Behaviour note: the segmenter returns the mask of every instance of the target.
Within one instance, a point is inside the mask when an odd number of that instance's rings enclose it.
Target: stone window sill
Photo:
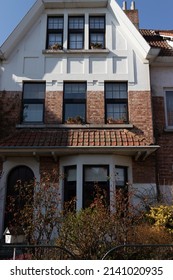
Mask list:
[[[90,49],[74,50],[42,50],[42,54],[47,55],[55,55],[59,54],[57,55],[64,54],[109,54],[110,50],[108,49],[101,49],[97,48],[99,49]]]
[[[39,128],[37,129],[44,128],[48,129],[57,128],[55,129],[63,128],[86,129],[90,128],[97,129],[109,129],[113,128],[120,129],[120,128],[129,129],[133,128],[133,125],[131,124],[19,124],[15,126],[17,127],[16,128],[22,129],[27,128]]]

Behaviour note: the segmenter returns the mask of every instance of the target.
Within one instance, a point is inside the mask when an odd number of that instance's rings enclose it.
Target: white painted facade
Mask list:
[[[67,8],[49,9],[45,8],[35,20],[27,33],[24,33],[21,39],[11,50],[6,59],[1,66],[1,75],[0,90],[13,91],[22,91],[22,82],[25,80],[46,80],[47,90],[53,91],[62,90],[63,86],[63,81],[75,80],[80,81],[87,81],[88,90],[103,90],[104,85],[104,81],[128,81],[129,90],[150,90],[149,69],[148,61],[146,59],[147,52],[149,52],[149,47],[142,37],[114,0],[110,0],[108,4],[107,8],[84,8],[86,9]],[[45,51],[46,41],[47,15],[64,15],[63,50],[52,54]],[[106,21],[106,49],[98,51],[89,49],[89,15],[105,15]],[[68,26],[68,15],[85,15],[84,45],[84,50],[67,50]],[[22,32],[22,25],[26,24],[25,21],[21,23],[21,34]],[[1,50],[7,45],[6,41]],[[133,31],[133,38],[130,36]]]

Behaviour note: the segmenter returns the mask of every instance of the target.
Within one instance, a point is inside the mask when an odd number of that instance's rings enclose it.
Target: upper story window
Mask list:
[[[37,122],[43,122],[44,114],[44,109],[45,93],[45,89],[46,85],[45,82],[38,82],[34,83],[30,82],[25,82],[23,86],[23,111],[22,120],[24,123]]]
[[[166,114],[166,126],[169,127],[173,127],[173,90],[169,90],[171,91],[166,91],[165,94],[165,98]]]
[[[64,20],[62,16],[50,16],[49,18],[48,16],[47,31],[47,43],[46,48],[49,49],[62,49],[63,47],[63,36]]]
[[[68,27],[68,49],[83,49],[84,47],[84,17],[82,16],[69,16]]]
[[[105,85],[105,92],[106,120],[107,123],[127,123],[128,121],[128,100],[127,83],[125,82],[107,82]]]
[[[89,47],[92,48],[105,48],[105,16],[90,16],[89,19]]]
[[[70,82],[64,84],[64,121],[67,122],[76,123],[85,122],[86,108],[86,83],[84,82]]]

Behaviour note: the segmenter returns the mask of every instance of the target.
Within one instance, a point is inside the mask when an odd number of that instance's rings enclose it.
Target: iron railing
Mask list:
[[[102,258],[102,260],[110,259],[117,260],[168,260],[173,260],[173,244],[123,244],[125,245],[120,245],[112,248],[108,251],[105,254]]]
[[[0,244],[0,258],[5,260],[9,259],[18,260],[76,260],[78,259],[77,255],[76,255],[66,248],[64,247],[48,245],[34,245],[12,244]],[[107,251],[101,259],[104,260],[173,260],[173,244],[124,244],[126,245],[121,245],[114,247]]]

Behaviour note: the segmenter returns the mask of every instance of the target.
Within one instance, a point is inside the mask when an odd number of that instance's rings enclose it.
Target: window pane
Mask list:
[[[65,84],[65,93],[64,97],[67,99],[85,99],[86,97],[86,84],[84,83],[77,83],[79,84],[71,83],[67,83],[69,84]]]
[[[126,83],[110,83],[108,84],[107,82],[106,87],[106,98],[121,99],[127,99],[128,97],[127,91],[127,87]]]
[[[48,39],[48,45],[49,47],[57,43],[62,46],[62,34],[49,34]]]
[[[106,182],[108,179],[108,171],[106,167],[85,167],[85,182],[103,182],[101,181]]]
[[[72,49],[82,49],[83,47],[83,34],[70,34],[69,39],[70,40],[69,43],[69,48]]]
[[[48,18],[48,29],[63,29],[63,18],[61,17],[52,17]]]
[[[23,121],[26,122],[42,122],[43,120],[43,104],[24,104],[23,117]]]
[[[44,99],[45,91],[45,83],[25,83],[24,86],[24,98],[27,99]]]
[[[66,179],[68,182],[75,181],[76,181],[76,167],[72,167],[70,168],[71,167],[67,168],[65,174],[66,172]]]
[[[101,44],[103,48],[104,46],[104,34],[98,34],[92,33],[91,35],[90,42],[95,44],[96,43]]]
[[[104,29],[105,26],[104,21],[105,23],[105,18],[103,17],[90,17],[90,28],[93,29]]]
[[[74,104],[65,104],[65,120],[66,122],[68,118],[74,118],[78,116],[80,116],[83,120],[84,122],[85,120],[85,104],[76,104],[72,103]]]
[[[83,29],[84,27],[84,18],[80,17],[70,17],[69,20],[69,29]]]
[[[167,125],[169,126],[173,126],[173,91],[167,91],[166,94],[166,99],[167,115]]]
[[[127,121],[127,105],[125,104],[107,104],[107,118],[111,118],[115,120],[118,119],[120,119],[124,121]]]

